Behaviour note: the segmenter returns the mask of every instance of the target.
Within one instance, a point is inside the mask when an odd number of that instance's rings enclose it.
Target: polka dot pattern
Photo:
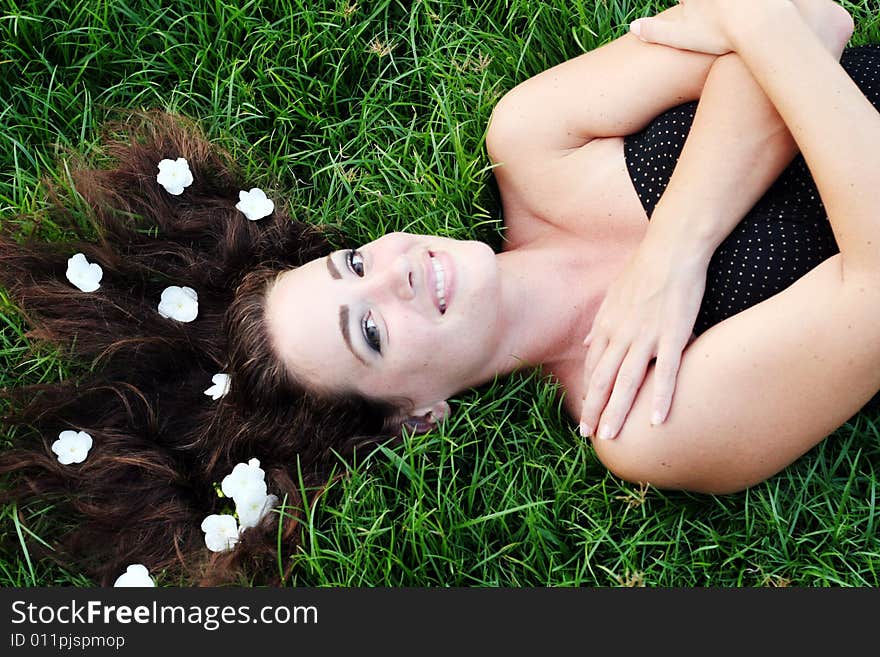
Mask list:
[[[700,334],[715,324],[780,292],[838,250],[825,209],[803,157],[798,155],[719,247],[710,262],[703,301],[695,325],[695,333]],[[682,149],[696,111],[697,102],[690,102],[673,108],[660,115],[643,130],[624,139],[624,153],[629,174],[649,219],[667,185]],[[880,45],[846,48],[840,62],[876,108],[880,109]]]

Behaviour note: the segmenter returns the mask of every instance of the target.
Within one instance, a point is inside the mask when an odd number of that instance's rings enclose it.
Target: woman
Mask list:
[[[753,78],[744,59],[658,48],[630,35],[555,67],[516,87],[497,105],[486,141],[503,201],[506,229],[505,251],[497,257],[481,245],[397,234],[279,276],[269,291],[266,310],[271,339],[287,369],[328,390],[352,389],[363,395],[398,401],[401,419],[426,426],[447,415],[450,394],[526,365],[540,364],[563,384],[567,412],[581,420],[582,434],[599,433],[593,447],[604,463],[622,478],[662,487],[721,493],[740,490],[777,473],[854,414],[880,387],[874,360],[861,351],[847,355],[816,339],[832,329],[790,321],[839,293],[825,272],[841,263],[824,211],[801,161],[794,164],[767,197],[761,197],[795,155],[796,145],[774,106]],[[850,81],[836,62],[853,29],[849,16],[838,6],[825,3],[766,3],[746,3],[756,16],[792,13],[795,36],[828,71],[828,85]],[[687,133],[689,107],[662,116],[647,135],[635,135],[656,115],[699,96],[700,102],[679,160],[671,145]],[[859,124],[873,126],[875,109],[851,82]],[[647,24],[674,27],[690,18],[677,6]],[[853,52],[852,71],[877,65],[877,50]],[[833,204],[849,177],[834,179],[818,191]],[[841,369],[838,383],[829,382],[828,362],[858,361],[859,367]],[[835,345],[870,350],[870,345],[837,338]],[[293,321],[303,304],[309,308],[309,319]],[[867,155],[854,166],[874,172]],[[586,356],[581,337],[589,331],[592,343]],[[819,155],[845,161],[845,151]],[[801,68],[801,85],[816,84]],[[700,334],[683,355],[693,329]],[[786,375],[769,380],[767,369]],[[867,74],[862,81],[878,97]]]
[[[765,23],[707,3],[721,16],[711,55],[646,44],[632,34],[536,77],[510,93],[497,107],[487,139],[502,196],[507,227],[505,251],[497,256],[486,245],[393,233],[356,251],[334,251],[316,230],[288,221],[281,210],[257,222],[243,222],[232,206],[242,184],[216,150],[172,122],[146,123],[148,134],[113,142],[120,164],[110,172],[87,172],[80,188],[94,210],[103,242],[81,250],[105,268],[108,281],[100,294],[72,299],[60,275],[69,253],[49,245],[2,249],[4,283],[32,314],[40,336],[72,344],[77,356],[103,359],[101,373],[80,386],[50,386],[31,402],[31,390],[19,392],[19,422],[50,431],[61,425],[93,429],[95,450],[78,470],[59,466],[45,439],[3,456],[2,470],[20,473],[12,497],[68,491],[73,508],[89,520],[70,540],[67,554],[96,561],[89,570],[108,583],[132,560],[157,568],[206,567],[210,582],[241,566],[248,572],[276,570],[274,520],[281,517],[285,545],[294,544],[302,505],[298,477],[314,492],[333,475],[333,454],[351,455],[356,448],[406,428],[422,432],[447,415],[449,395],[519,367],[541,365],[566,387],[566,409],[593,431],[618,368],[636,388],[641,378],[609,335],[631,322],[621,310],[645,267],[664,268],[651,257],[668,254],[666,296],[684,297],[672,310],[671,346],[659,360],[674,379],[676,356],[695,330],[700,333],[684,352],[668,417],[652,428],[650,397],[656,375],[650,368],[638,394],[617,385],[604,413],[621,424],[618,438],[594,443],[601,460],[623,477],[664,486],[721,492],[739,489],[779,471],[852,414],[880,387],[872,344],[870,258],[861,253],[858,228],[839,229],[834,210],[860,219],[871,187],[841,185],[840,173],[813,163],[839,160],[835,145],[816,145],[818,128],[795,134],[829,211],[841,252],[811,265],[792,287],[711,327],[694,324],[703,290],[693,290],[714,250],[794,156],[794,144],[782,125],[806,126],[814,112],[827,122],[830,109],[818,101],[799,109],[797,83],[810,79],[806,72],[783,81],[761,57],[764,47],[778,58],[804,57],[825,87],[841,90],[849,116],[821,129],[843,143],[850,125],[876,132],[876,112],[835,62],[853,29],[849,17],[828,3],[798,3],[798,9],[772,1],[748,3],[757,18],[785,17],[792,41],[755,47]],[[689,140],[650,223],[626,169],[621,135],[636,133],[661,112],[698,97],[700,101]],[[244,531],[236,549],[204,559],[199,520],[224,506],[211,489],[237,462],[258,456],[273,494],[284,501],[280,512],[263,517],[260,531]],[[155,315],[155,300],[170,279],[199,289],[199,321],[183,325]],[[177,198],[155,184],[156,162],[183,155],[193,164],[193,185]],[[232,376],[228,395],[206,407],[199,383],[221,369]],[[782,319],[819,299],[832,311],[791,325]],[[847,148],[871,180],[870,137]],[[614,79],[625,62],[627,75],[642,85],[636,97]],[[663,14],[671,26],[694,22],[676,7]],[[124,219],[143,215],[155,224],[152,234]],[[724,56],[728,33],[736,33],[738,56]],[[584,78],[603,93],[576,96]],[[158,376],[172,365],[184,374],[171,382]],[[757,368],[786,373],[780,380],[754,375]],[[819,362],[855,362],[835,373]],[[807,395],[812,395],[810,413],[796,414]],[[595,324],[588,354],[581,338]],[[732,94],[743,103],[725,116]],[[699,219],[699,231],[676,217]],[[709,191],[695,196],[689,182]],[[640,346],[643,362],[654,351]],[[120,325],[133,333],[120,341]]]

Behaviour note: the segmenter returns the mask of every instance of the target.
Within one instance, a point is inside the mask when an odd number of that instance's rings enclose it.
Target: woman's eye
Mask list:
[[[362,318],[362,330],[369,347],[378,353],[381,353],[381,343],[379,330],[372,317],[371,311],[369,312]]]
[[[364,277],[364,263],[362,255],[356,250],[352,249],[347,251],[346,258],[349,269],[354,273],[360,277]]]

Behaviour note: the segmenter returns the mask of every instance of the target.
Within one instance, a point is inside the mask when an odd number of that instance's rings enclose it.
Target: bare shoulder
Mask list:
[[[520,152],[510,149],[506,151],[506,160],[493,159],[494,171],[505,210],[506,223],[511,226],[516,222],[544,222],[582,236],[600,239],[614,234],[615,239],[641,236],[647,225],[647,217],[630,179],[624,158],[623,137],[594,138],[578,147],[561,152],[524,150]]]

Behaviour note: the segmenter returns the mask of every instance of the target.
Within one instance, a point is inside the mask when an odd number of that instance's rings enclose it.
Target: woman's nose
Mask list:
[[[414,273],[412,263],[406,254],[400,254],[378,272],[374,272],[371,282],[369,272],[365,277],[374,287],[373,294],[378,297],[390,295],[397,299],[408,301],[415,297],[414,282]]]

